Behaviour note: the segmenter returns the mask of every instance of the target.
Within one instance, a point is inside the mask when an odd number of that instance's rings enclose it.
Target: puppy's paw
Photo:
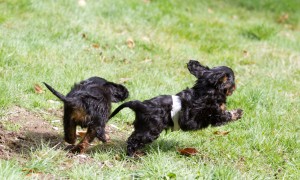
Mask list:
[[[132,153],[131,154],[127,153],[127,157],[133,159],[138,159],[146,155],[146,153],[144,151],[138,150]]]
[[[136,148],[129,146],[127,148],[127,156],[132,157],[134,157],[135,152],[137,151]]]
[[[69,151],[76,146],[74,145],[67,145],[64,149],[64,150]]]
[[[144,151],[138,150],[134,153],[133,157],[134,155],[135,158],[139,158],[146,155],[146,153]]]
[[[243,114],[243,110],[241,109],[238,109],[234,110],[230,111],[230,112],[232,116],[232,120],[237,120],[241,118]]]
[[[111,140],[109,135],[106,133],[100,136],[97,136],[99,140],[103,143],[107,143],[111,141],[109,140]]]
[[[80,154],[84,153],[86,148],[88,147],[83,144],[79,144],[70,149],[70,152],[76,154]]]

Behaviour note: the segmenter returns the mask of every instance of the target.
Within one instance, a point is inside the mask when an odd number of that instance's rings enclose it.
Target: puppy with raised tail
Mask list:
[[[96,136],[101,142],[106,142],[107,140],[105,132],[105,128],[111,109],[111,102],[119,102],[124,100],[128,97],[129,93],[127,89],[122,85],[111,82],[99,77],[92,77],[88,79],[74,85],[74,86],[69,93],[65,96],[60,93],[46,83],[44,83],[48,89],[64,103],[64,114],[63,119],[64,135],[65,141],[71,144],[75,144],[76,140],[76,126],[78,125],[84,128],[87,128],[87,132],[81,142],[72,148],[70,152],[77,153],[83,153]]]
[[[157,139],[162,131],[169,128],[176,130],[180,129],[184,131],[197,130],[210,126],[220,126],[232,121],[239,120],[242,116],[242,110],[238,109],[230,111],[227,111],[225,105],[227,96],[231,95],[235,89],[235,78],[234,73],[231,68],[224,66],[209,68],[200,64],[198,61],[190,60],[187,66],[191,74],[192,74],[198,79],[193,87],[182,91],[175,95],[161,95],[142,102],[137,100],[124,103],[115,109],[110,118],[114,117],[121,109],[128,107],[134,111],[136,116],[133,123],[134,127],[134,131],[128,139],[127,142],[127,155],[132,156],[141,148]]]

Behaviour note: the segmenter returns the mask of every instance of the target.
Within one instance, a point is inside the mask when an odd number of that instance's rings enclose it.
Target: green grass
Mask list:
[[[12,160],[10,161],[8,161],[0,160],[0,168],[1,170],[0,174],[2,178],[9,179],[14,180],[12,179],[17,179],[21,177],[22,177],[22,171],[21,167],[16,164],[18,164],[17,162]]]
[[[296,0],[275,1],[267,0],[244,1],[240,0],[226,0],[204,1],[190,0],[184,1],[176,0],[166,1],[152,0],[147,4],[143,0],[111,1],[88,0],[85,7],[78,6],[77,1],[65,0],[56,1],[20,0],[1,0],[0,6],[0,116],[4,119],[7,110],[16,105],[40,113],[54,106],[46,100],[57,100],[50,92],[39,94],[34,93],[34,85],[45,81],[64,94],[68,92],[73,83],[92,76],[100,76],[118,83],[121,78],[130,78],[125,84],[130,92],[130,99],[144,100],[162,94],[174,94],[187,87],[191,87],[195,80],[185,67],[189,59],[196,59],[208,66],[228,65],[236,72],[237,90],[228,100],[228,109],[240,108],[244,109],[244,115],[241,121],[217,128],[209,128],[202,131],[163,133],[157,141],[146,147],[147,155],[138,160],[126,159],[124,139],[117,147],[112,146],[106,147],[96,146],[88,156],[89,160],[84,163],[80,160],[67,158],[65,152],[45,146],[32,150],[25,162],[18,163],[14,160],[1,160],[0,176],[10,179],[17,179],[21,177],[34,178],[26,173],[42,174],[48,177],[78,179],[194,179],[300,179],[300,144],[299,140],[300,122],[300,92],[300,3]],[[133,122],[134,114],[129,110],[125,110],[111,121],[129,134],[127,123]],[[200,151],[195,157],[181,157],[175,149],[184,147],[195,147]],[[218,130],[231,132],[226,136],[217,136],[212,133]],[[135,44],[134,48],[129,48],[126,43],[129,38],[133,39]],[[19,125],[4,125],[12,130],[17,130]],[[288,18],[278,21],[284,14],[288,14]]]

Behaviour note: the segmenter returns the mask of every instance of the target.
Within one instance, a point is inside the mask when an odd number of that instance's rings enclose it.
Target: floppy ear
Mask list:
[[[216,85],[224,83],[226,81],[227,81],[228,78],[225,72],[218,72],[216,73],[210,73],[207,77],[210,83],[211,84]]]
[[[119,102],[125,100],[129,95],[129,93],[126,87],[122,85],[113,83],[111,81],[104,86],[108,87],[111,93],[111,101],[114,102]]]
[[[190,60],[188,64],[187,62],[187,68],[189,69],[190,73],[194,75],[195,77],[199,78],[204,74],[202,73],[206,71],[210,69],[206,66],[201,65],[198,61],[194,60]]]

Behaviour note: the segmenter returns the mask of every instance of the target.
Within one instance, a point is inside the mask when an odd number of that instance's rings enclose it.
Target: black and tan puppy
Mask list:
[[[233,71],[229,67],[223,66],[216,67],[211,69],[202,65],[197,61],[191,60],[187,65],[189,72],[198,78],[195,84],[192,88],[184,90],[173,96],[171,95],[163,95],[155,97],[149,100],[142,101],[130,101],[122,104],[111,114],[110,118],[116,115],[121,110],[126,107],[130,108],[135,112],[136,116],[134,123],[134,131],[128,139],[127,142],[127,153],[130,157],[133,155],[146,144],[151,142],[158,138],[160,134],[164,129],[171,128],[174,130],[182,129],[183,131],[196,130],[208,127],[209,125],[214,126],[222,125],[241,118],[242,114],[242,110],[240,109],[229,111],[225,110],[226,97],[232,94],[235,89],[235,79]]]
[[[105,128],[111,109],[111,102],[119,102],[124,100],[128,97],[129,93],[127,89],[122,85],[111,82],[99,77],[92,77],[88,79],[74,85],[74,86],[69,93],[65,96],[55,90],[48,84],[44,83],[48,89],[64,103],[64,118],[63,116],[64,135],[65,141],[71,144],[75,144],[76,140],[76,126],[78,125],[84,128],[87,128],[87,132],[81,142],[70,150],[75,153],[82,153],[88,146],[93,140],[96,136],[101,142],[106,142]]]

